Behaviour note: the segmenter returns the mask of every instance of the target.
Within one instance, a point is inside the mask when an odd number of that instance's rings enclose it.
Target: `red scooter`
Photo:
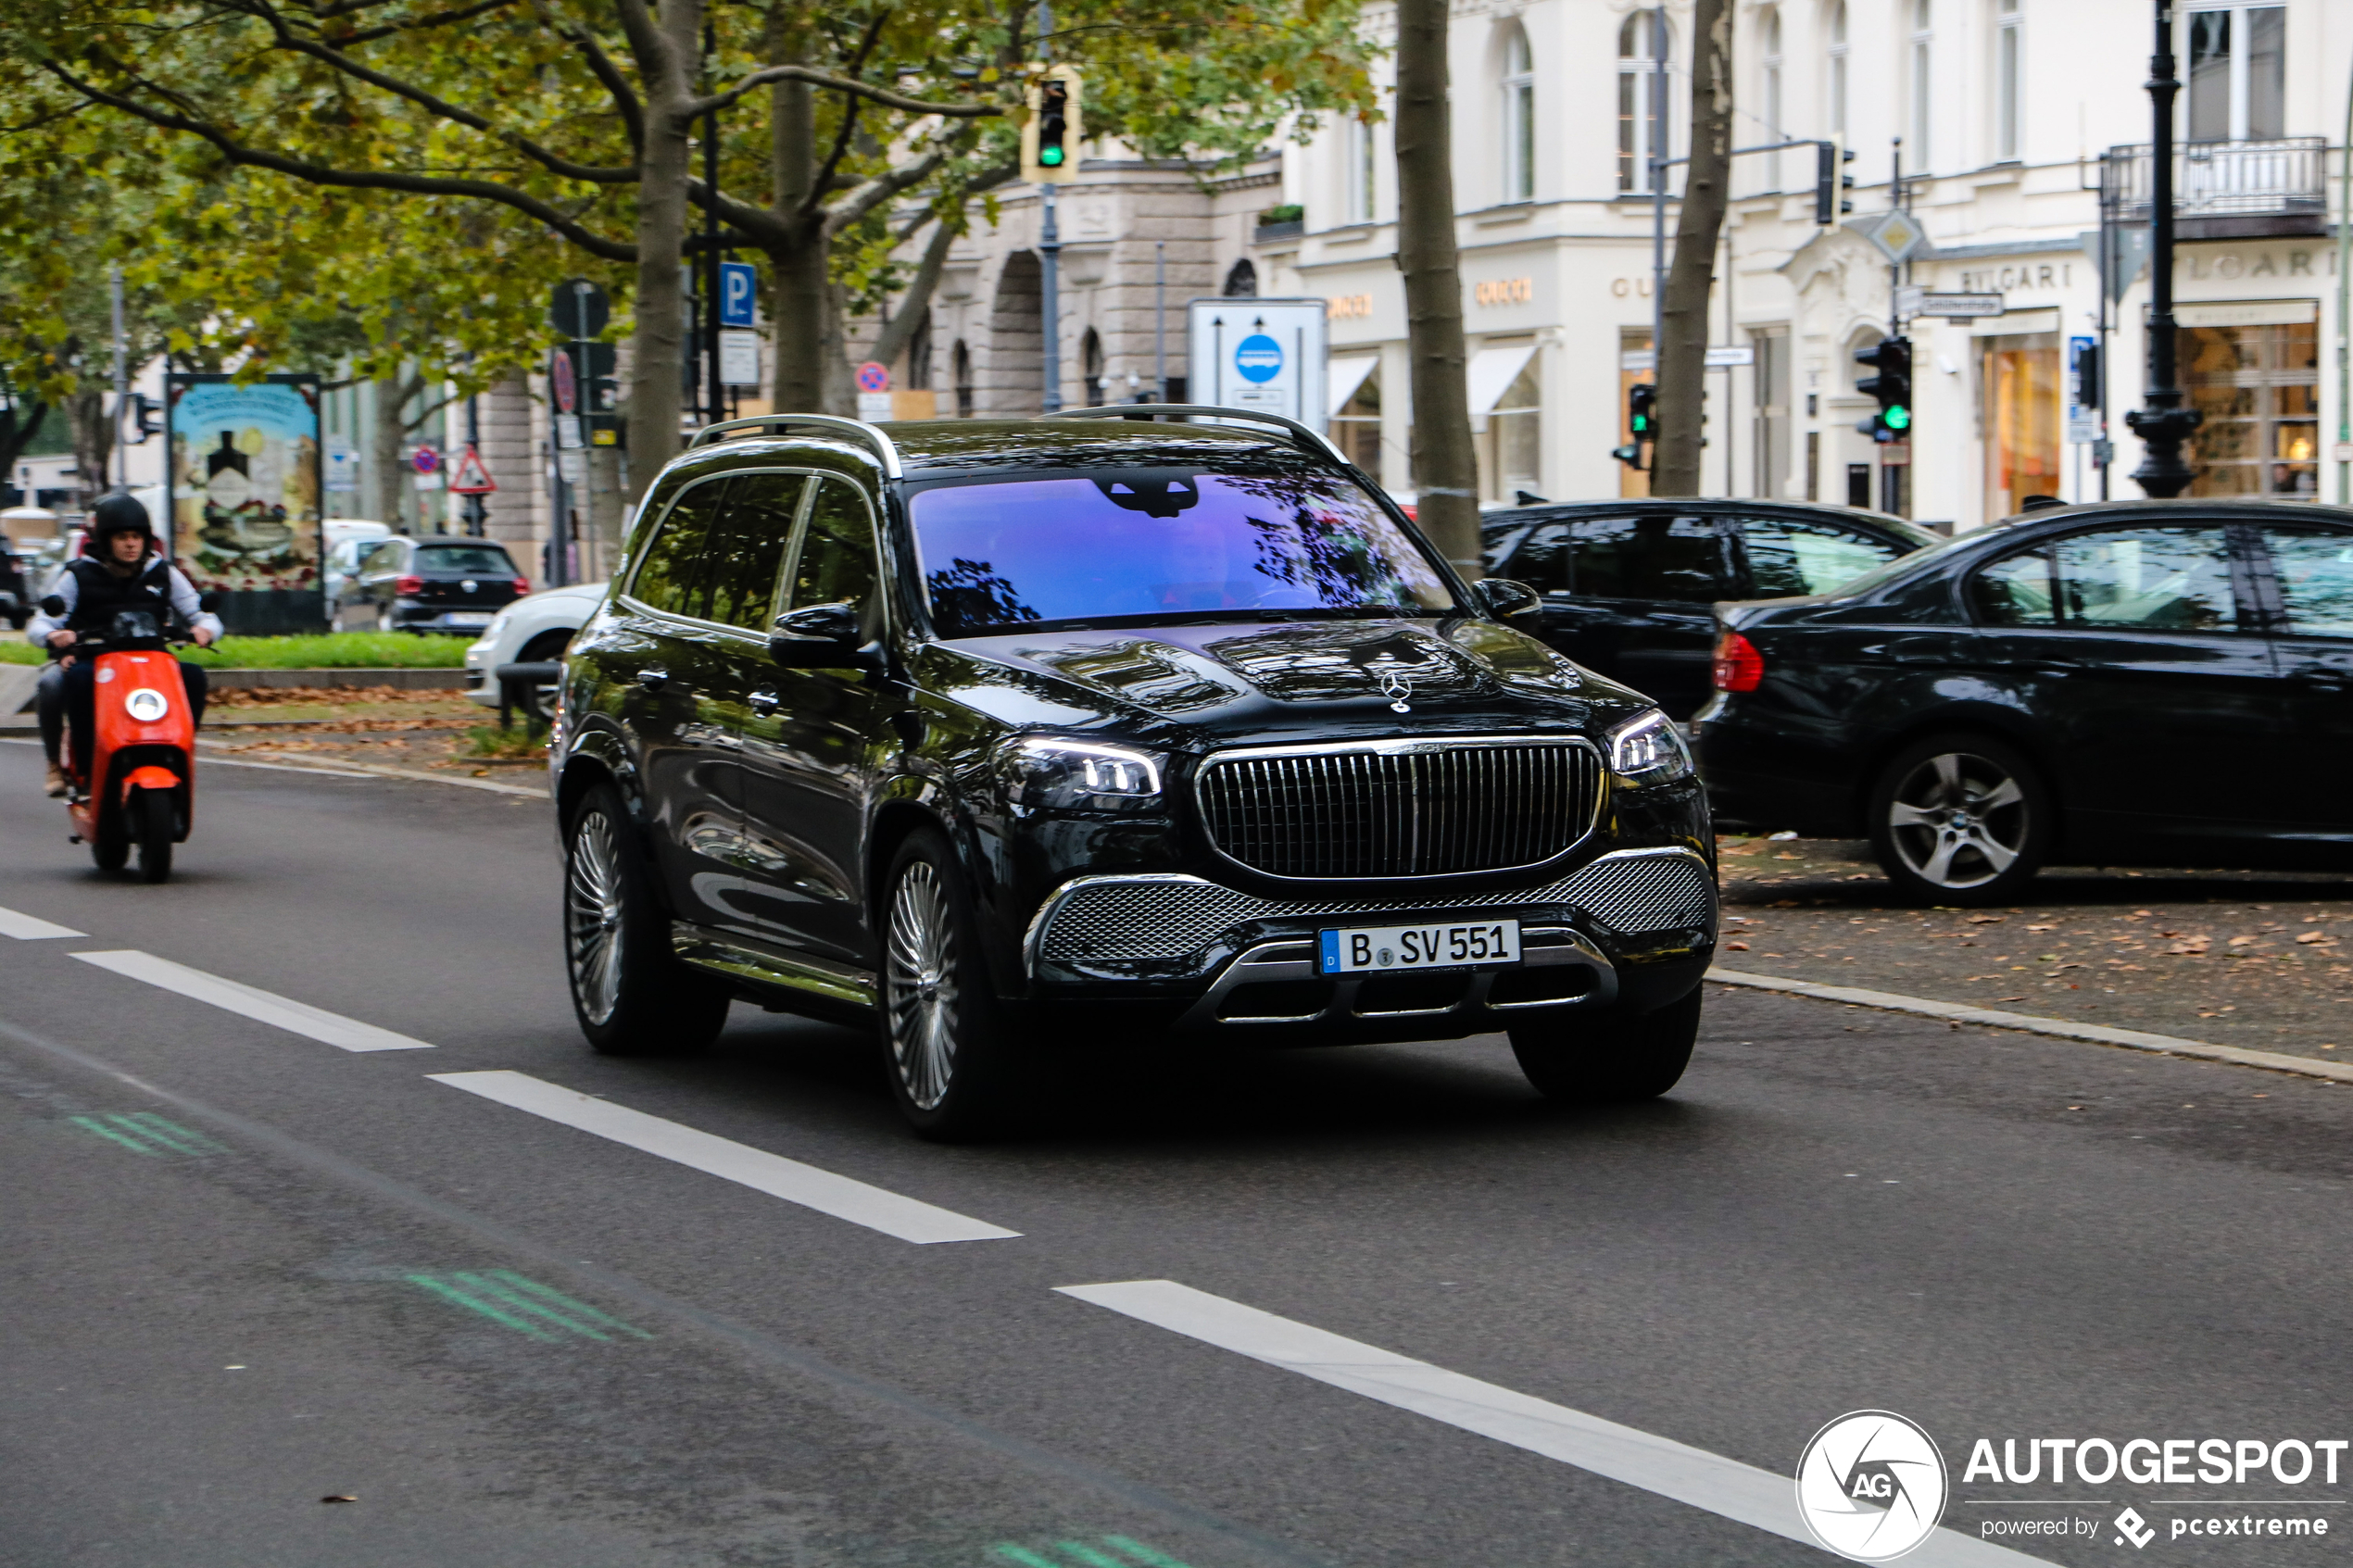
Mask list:
[[[170,873],[174,846],[188,837],[194,801],[195,721],[171,644],[191,639],[167,635],[154,615],[142,609],[118,612],[103,638],[82,633],[72,649],[76,658],[94,659],[94,724],[87,778],[73,771],[69,746],[72,842],[88,843],[100,870],[121,870],[135,846],[143,881],[163,883]]]

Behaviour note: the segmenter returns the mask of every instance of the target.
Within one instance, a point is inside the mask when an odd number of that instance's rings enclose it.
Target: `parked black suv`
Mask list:
[[[716,425],[654,481],[610,594],[572,644],[552,762],[568,860],[567,950],[577,1015],[592,1045],[609,1053],[693,1049],[716,1034],[732,997],[879,1028],[901,1109],[927,1135],[966,1135],[993,1121],[1050,1044],[1109,1051],[1162,1029],[1296,1043],[1449,1038],[1506,1029],[1528,1076],[1546,1094],[1639,1098],[1670,1088],[1689,1059],[1717,923],[1709,815],[1680,739],[1655,706],[1504,624],[1535,606],[1516,583],[1464,584],[1374,484],[1303,426],[1229,410],[1175,408],[1159,421],[1105,408],[1039,420],[878,425],[799,415]]]

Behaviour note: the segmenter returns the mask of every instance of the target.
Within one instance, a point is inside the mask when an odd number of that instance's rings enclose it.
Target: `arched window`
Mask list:
[[[951,354],[951,363],[956,417],[965,419],[973,418],[975,411],[975,392],[972,357],[965,342],[960,339],[954,343]]]
[[[1768,9],[1763,13],[1759,29],[1762,58],[1760,95],[1768,134],[1766,140],[1778,143],[1788,134],[1784,127],[1782,37],[1781,17],[1777,9]],[[1781,190],[1781,156],[1777,152],[1765,155],[1765,175],[1768,190]]]
[[[1655,67],[1662,52],[1671,58],[1671,39],[1658,36],[1665,24],[1655,10],[1639,10],[1629,15],[1621,28],[1618,42],[1618,190],[1629,193],[1648,193],[1651,189],[1650,159],[1672,156],[1664,149],[1671,144],[1661,122],[1666,106],[1656,97],[1660,83]]]
[[[1362,119],[1351,118],[1347,122],[1344,180],[1345,194],[1343,208],[1348,223],[1365,223],[1376,221],[1377,172],[1375,127]]]
[[[1104,403],[1104,355],[1100,336],[1092,327],[1085,332],[1082,342],[1082,370],[1086,407],[1099,407]]]
[[[1827,79],[1829,128],[1832,135],[1842,136],[1848,131],[1848,91],[1849,69],[1848,19],[1845,0],[1832,0],[1829,15],[1828,33],[1830,41]]]
[[[1533,200],[1535,186],[1535,109],[1532,59],[1525,31],[1512,23],[1504,42],[1503,82],[1503,132],[1504,149],[1503,199],[1507,202]]]
[[[1994,80],[1995,157],[2002,162],[2021,158],[2023,104],[2021,94],[2022,58],[2022,21],[2020,0],[1996,0]]]
[[[1933,0],[1911,0],[1912,29],[1909,80],[1910,98],[1908,164],[1912,169],[1925,172],[1931,165]]]
[[[1239,297],[1255,296],[1258,292],[1258,282],[1254,265],[1251,259],[1245,257],[1236,262],[1227,273],[1221,293],[1226,297]]]
[[[907,352],[907,378],[909,389],[914,391],[929,391],[933,389],[933,367],[932,314],[927,307],[923,316],[911,336]]]

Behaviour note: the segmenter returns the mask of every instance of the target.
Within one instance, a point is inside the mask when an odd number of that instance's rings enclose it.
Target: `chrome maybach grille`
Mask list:
[[[1598,803],[1602,767],[1592,748],[1578,743],[1420,744],[1211,758],[1199,774],[1197,796],[1209,838],[1227,857],[1266,874],[1304,879],[1422,877],[1505,870],[1539,864],[1566,851],[1588,832]]]
[[[1248,922],[1311,916],[1377,917],[1405,912],[1564,905],[1579,910],[1618,935],[1638,935],[1708,925],[1716,908],[1715,885],[1704,860],[1685,849],[1624,851],[1604,857],[1558,881],[1544,885],[1416,902],[1311,901],[1266,899],[1189,876],[1110,877],[1082,883],[1066,890],[1046,911],[1036,933],[1036,955],[1047,962],[1183,959],[1198,953],[1224,935]]]

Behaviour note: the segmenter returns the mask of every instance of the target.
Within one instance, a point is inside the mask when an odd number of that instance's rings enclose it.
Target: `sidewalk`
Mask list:
[[[1718,964],[1730,970],[1981,1006],[2294,1055],[2353,1060],[2353,875],[2066,869],[2046,872],[2030,890],[2034,903],[1984,909],[1915,909],[1894,904],[1864,843],[1780,841],[1728,836],[1720,840],[1725,922]]]

